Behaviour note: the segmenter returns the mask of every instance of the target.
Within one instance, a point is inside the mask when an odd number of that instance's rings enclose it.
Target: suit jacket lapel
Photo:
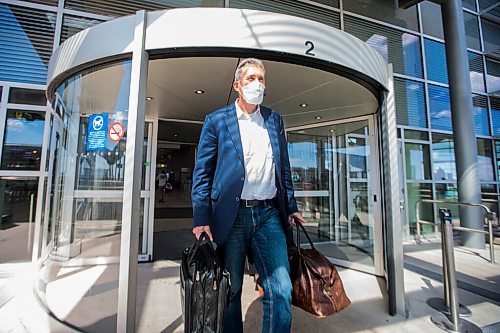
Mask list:
[[[238,122],[235,105],[234,106],[234,102],[226,111],[226,116],[225,120],[229,133],[234,145],[237,152],[239,158],[243,166],[245,165],[243,155],[243,150],[241,140],[240,132]]]
[[[277,172],[279,178],[281,179],[279,170],[281,170],[281,156],[279,146],[279,141],[277,129],[277,125],[275,122],[274,117],[271,116],[271,110],[265,107],[261,106],[260,110],[263,117],[269,136],[272,148],[274,161],[275,163],[275,168]]]

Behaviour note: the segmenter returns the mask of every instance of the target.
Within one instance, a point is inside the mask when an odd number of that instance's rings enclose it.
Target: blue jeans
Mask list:
[[[224,321],[224,333],[243,333],[241,302],[242,287],[245,262],[247,251],[250,250],[256,268],[259,275],[260,283],[264,289],[263,304],[263,315],[262,332],[269,333],[289,333],[291,329],[291,294],[292,288],[289,273],[289,267],[285,235],[280,220],[278,209],[272,205],[249,207],[241,205],[231,231],[221,250],[226,269],[229,271],[231,280],[231,298]]]

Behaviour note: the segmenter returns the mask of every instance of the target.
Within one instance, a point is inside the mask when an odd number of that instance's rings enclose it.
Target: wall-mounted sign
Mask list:
[[[124,135],[124,126],[119,122],[114,122],[109,128],[108,135],[111,141],[116,142],[120,141],[123,137]]]
[[[106,149],[106,145],[108,125],[108,114],[104,113],[105,114],[96,114],[90,115],[88,124],[87,150],[102,150]]]

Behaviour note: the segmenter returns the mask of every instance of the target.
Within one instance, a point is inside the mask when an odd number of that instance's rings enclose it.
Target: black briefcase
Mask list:
[[[223,267],[207,234],[203,233],[200,237],[191,247],[184,250],[182,256],[180,272],[181,302],[185,333],[217,333],[222,331],[224,315],[228,306],[230,294],[230,281],[229,274]]]

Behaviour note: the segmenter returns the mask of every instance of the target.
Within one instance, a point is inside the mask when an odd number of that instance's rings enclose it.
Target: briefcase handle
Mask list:
[[[297,247],[300,252],[300,230],[301,228],[306,237],[312,249],[315,249],[314,245],[310,237],[302,223],[298,221],[296,221],[295,224],[297,236]]]
[[[200,246],[204,243],[208,243],[209,246],[214,253],[216,252],[216,251],[212,242],[209,236],[206,232],[202,232],[202,233],[198,239],[196,240],[191,253],[191,257],[195,255],[197,252]],[[214,257],[215,262],[218,266],[222,266],[219,258],[216,254]]]

